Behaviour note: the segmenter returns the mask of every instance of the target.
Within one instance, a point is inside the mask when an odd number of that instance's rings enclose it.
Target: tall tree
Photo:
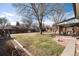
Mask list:
[[[21,16],[29,18],[29,17],[33,20],[37,20],[39,24],[40,32],[41,35],[42,33],[42,23],[47,16],[48,19],[48,15],[49,16],[53,13],[51,12],[57,10],[55,9],[55,5],[56,7],[59,8],[59,7],[60,6],[56,6],[57,4],[50,4],[46,3],[48,4],[42,3],[31,3],[29,4],[13,4],[13,6],[15,6],[17,10],[18,14],[22,15]]]
[[[30,17],[28,18],[23,17],[22,20],[21,20],[24,25],[29,29],[31,26],[33,22],[32,18],[31,20]]]
[[[65,11],[64,4],[62,7],[58,8],[58,6],[55,7],[55,11],[52,11],[52,20],[55,22],[53,23],[58,23],[66,19],[65,14],[66,16]]]
[[[44,7],[45,4],[39,3],[41,4],[30,3],[32,4],[17,4],[14,6],[18,6],[19,13],[25,17],[28,17],[28,19],[30,15],[31,19],[35,19],[34,18],[38,20],[40,31],[41,35],[42,33],[42,22],[45,9],[45,5]],[[21,10],[20,8],[21,6]]]
[[[66,15],[64,6],[66,5],[62,5],[62,8],[60,4],[59,7],[60,5],[59,9],[57,4],[55,7],[55,11],[52,11],[52,16],[53,14],[52,19],[53,23],[54,21],[53,27],[54,33],[55,31],[55,34],[58,29],[57,23],[62,22],[60,21],[66,20],[65,14]]]
[[[20,26],[20,24],[17,20],[16,25],[16,26]]]
[[[3,30],[6,25],[8,21],[5,17],[1,17],[3,18],[0,18],[0,25],[3,26]]]
[[[11,23],[9,22],[7,22],[6,27],[12,26],[11,25]]]

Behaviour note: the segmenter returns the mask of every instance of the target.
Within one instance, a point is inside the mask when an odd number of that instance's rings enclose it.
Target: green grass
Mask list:
[[[32,35],[28,34],[30,35],[13,35],[17,41],[18,40],[32,55],[42,56],[40,55],[45,56],[56,55],[60,55],[62,52],[64,48],[64,47],[61,46],[56,43],[53,39],[54,38],[49,35],[42,35],[38,34]]]

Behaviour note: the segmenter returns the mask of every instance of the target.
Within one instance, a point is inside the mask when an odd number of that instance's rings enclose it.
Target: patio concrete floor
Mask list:
[[[53,39],[57,42],[57,44],[63,45],[61,46],[66,46],[70,39],[72,39],[72,36],[57,36]]]

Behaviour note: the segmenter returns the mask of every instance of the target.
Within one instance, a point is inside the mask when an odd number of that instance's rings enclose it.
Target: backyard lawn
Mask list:
[[[64,48],[64,47],[58,44],[54,41],[52,36],[50,35],[44,34],[46,35],[41,35],[38,33],[24,33],[20,34],[12,34],[12,37],[15,37],[16,40],[20,42],[23,46],[25,48],[33,55],[38,56],[47,56],[56,55],[60,55],[62,52]]]

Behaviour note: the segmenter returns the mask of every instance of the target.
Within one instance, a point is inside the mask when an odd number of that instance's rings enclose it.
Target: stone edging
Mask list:
[[[32,56],[31,52],[30,54],[29,51],[24,48],[17,40],[13,39],[12,42],[16,49],[19,48],[17,49],[22,49],[26,54],[28,56]]]

